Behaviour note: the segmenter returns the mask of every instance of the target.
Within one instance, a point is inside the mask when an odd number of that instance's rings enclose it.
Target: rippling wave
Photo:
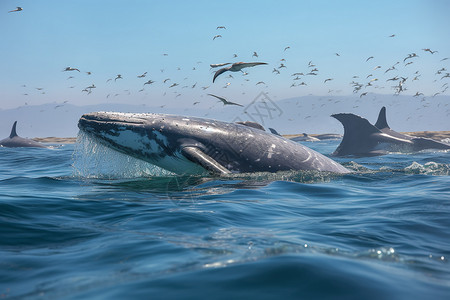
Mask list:
[[[448,268],[450,229],[450,152],[427,152],[410,155],[398,154],[367,158],[337,159],[353,173],[341,175],[312,172],[293,172],[238,174],[223,177],[179,176],[167,173],[151,165],[117,153],[80,137],[79,144],[59,146],[52,149],[0,149],[0,255],[0,296],[7,299],[153,298],[214,298],[218,299],[247,298],[272,299],[276,297],[290,298],[401,299],[446,299],[450,293],[450,273]],[[330,154],[337,141],[306,144],[325,154]]]

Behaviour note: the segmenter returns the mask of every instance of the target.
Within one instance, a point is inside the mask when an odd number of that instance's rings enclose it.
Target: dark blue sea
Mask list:
[[[246,174],[222,178],[173,176],[147,164],[116,153],[81,138],[76,145],[55,145],[52,149],[0,148],[0,299],[437,299],[450,299],[450,152],[423,152],[415,154],[396,154],[367,158],[346,158],[336,159],[354,172],[348,175],[337,175],[308,172],[286,172],[274,174]],[[339,141],[303,142],[303,144],[328,155],[335,149]]]

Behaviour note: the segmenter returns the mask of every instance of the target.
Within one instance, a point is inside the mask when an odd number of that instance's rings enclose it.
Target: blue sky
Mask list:
[[[0,109],[8,109],[20,106],[57,102],[78,105],[109,103],[113,102],[173,107],[191,106],[198,100],[201,107],[217,103],[206,93],[213,93],[243,104],[249,103],[263,90],[276,100],[312,94],[341,96],[352,95],[353,90],[352,81],[366,85],[371,79],[379,79],[370,87],[365,87],[358,92],[393,94],[397,81],[385,81],[394,77],[407,77],[404,94],[423,93],[426,98],[438,92],[444,95],[450,94],[445,88],[450,78],[441,79],[450,68],[450,60],[440,61],[450,55],[450,1],[179,1],[99,1],[1,0],[0,5]],[[240,73],[224,73],[212,84],[213,73],[208,64],[238,61],[263,61],[269,65],[245,69],[249,74],[245,76]],[[310,61],[318,68],[317,75],[304,75],[297,81],[290,75],[300,71],[305,74],[314,68],[307,65]],[[89,95],[81,90],[93,84],[97,87]],[[81,72],[61,72],[68,66],[78,68]],[[402,62],[412,52],[419,56]],[[21,6],[24,11],[9,13],[17,6]],[[434,54],[421,50],[425,48],[439,51]],[[384,72],[398,62],[396,70]],[[142,85],[150,79],[156,82],[151,85]],[[290,87],[303,81],[307,85]],[[146,78],[136,77],[146,71]],[[113,80],[120,73],[124,79]],[[255,50],[260,57],[251,57]],[[281,74],[272,73],[275,67]],[[222,37],[212,40],[219,33]],[[227,29],[215,29],[223,25]],[[287,68],[279,68],[282,62]],[[175,82],[178,86],[169,88]],[[369,56],[375,57],[366,62]],[[436,74],[442,68],[447,69]]]

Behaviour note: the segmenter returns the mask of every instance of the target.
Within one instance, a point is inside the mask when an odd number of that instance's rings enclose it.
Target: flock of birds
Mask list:
[[[420,57],[416,52],[412,52],[388,67],[379,65],[372,66],[369,73],[364,75],[354,75],[349,83],[353,92],[361,98],[378,89],[391,88],[394,94],[400,94],[413,87],[415,82],[420,80],[422,75],[418,70],[413,73],[406,69],[413,66]],[[181,89],[196,89],[200,88],[204,91],[217,83],[219,76],[226,78],[226,83],[222,88],[228,88],[234,80],[232,73],[239,73],[245,78],[238,81],[243,85],[247,82],[251,83],[248,68],[259,66],[269,65],[269,62],[237,62],[213,63],[209,65],[212,72],[212,83],[200,86],[195,82],[189,84],[173,81],[168,77],[162,80],[154,78],[149,79],[148,70],[135,76],[143,82],[137,93],[141,93],[158,83],[163,85],[163,96],[166,96],[167,92],[173,91],[176,98],[182,96]],[[314,78],[321,78],[324,88],[330,94],[334,92],[338,93],[342,91],[329,88],[329,83],[335,80],[335,76],[323,76],[319,71],[319,66],[311,60],[304,69],[292,72],[287,87],[294,88],[307,86],[311,84],[318,85],[318,80]],[[436,70],[434,82],[442,82],[441,87],[429,96],[435,96],[445,93],[448,88],[448,83],[444,80],[450,78],[450,74],[444,66]],[[271,72],[274,76],[278,76],[297,67],[288,64],[284,57],[275,63],[272,63]],[[72,81],[77,77],[74,73],[84,73],[88,76],[92,75],[91,71],[82,71],[78,68],[69,66],[64,68],[62,72],[73,73],[66,79]],[[225,97],[208,92],[207,95],[227,105],[244,106],[236,102],[229,101]],[[121,73],[106,79],[102,87],[110,83],[115,83],[125,80]],[[106,95],[107,98],[127,95],[131,95],[132,90],[128,89],[116,93],[110,90]],[[79,90],[89,96],[98,86],[93,83]],[[222,33],[226,30],[226,26],[216,26],[217,33],[213,36],[212,40],[222,39]],[[423,54],[437,55],[438,51],[427,48],[422,48]],[[267,89],[269,85],[262,79],[253,84]],[[375,56],[370,56],[362,63],[369,64],[375,60]],[[413,96],[425,98],[424,92],[416,91]],[[253,50],[251,57],[259,60],[259,54]],[[21,6],[8,12],[13,13],[22,11]],[[285,46],[282,52],[292,51],[291,46]],[[46,92],[42,87],[35,88],[42,94]],[[232,60],[238,60],[238,54],[232,54]],[[197,66],[191,67],[194,72],[202,62],[198,61]],[[340,57],[341,53],[333,53],[336,58]],[[446,57],[439,60],[442,62],[450,58]],[[396,38],[395,33],[387,38]],[[77,85],[72,85],[68,88],[75,89]],[[194,101],[192,105],[197,105],[200,101]],[[167,52],[162,56],[170,56]],[[386,78],[390,73],[393,77]],[[176,70],[181,71],[180,66]],[[161,69],[161,75],[165,70]],[[30,94],[24,93],[25,97]],[[267,79],[267,68],[265,70]],[[63,104],[69,102],[65,100]],[[185,76],[184,80],[189,79]]]

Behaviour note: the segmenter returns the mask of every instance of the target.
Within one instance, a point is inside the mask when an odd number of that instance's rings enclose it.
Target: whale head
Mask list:
[[[117,151],[151,163],[166,170],[179,174],[202,174],[208,171],[187,153],[194,148],[204,152],[210,152],[211,144],[207,142],[209,137],[221,130],[212,122],[199,122],[192,118],[161,114],[141,114],[110,112],[96,112],[83,115],[78,122],[78,126],[81,131],[108,147]]]

